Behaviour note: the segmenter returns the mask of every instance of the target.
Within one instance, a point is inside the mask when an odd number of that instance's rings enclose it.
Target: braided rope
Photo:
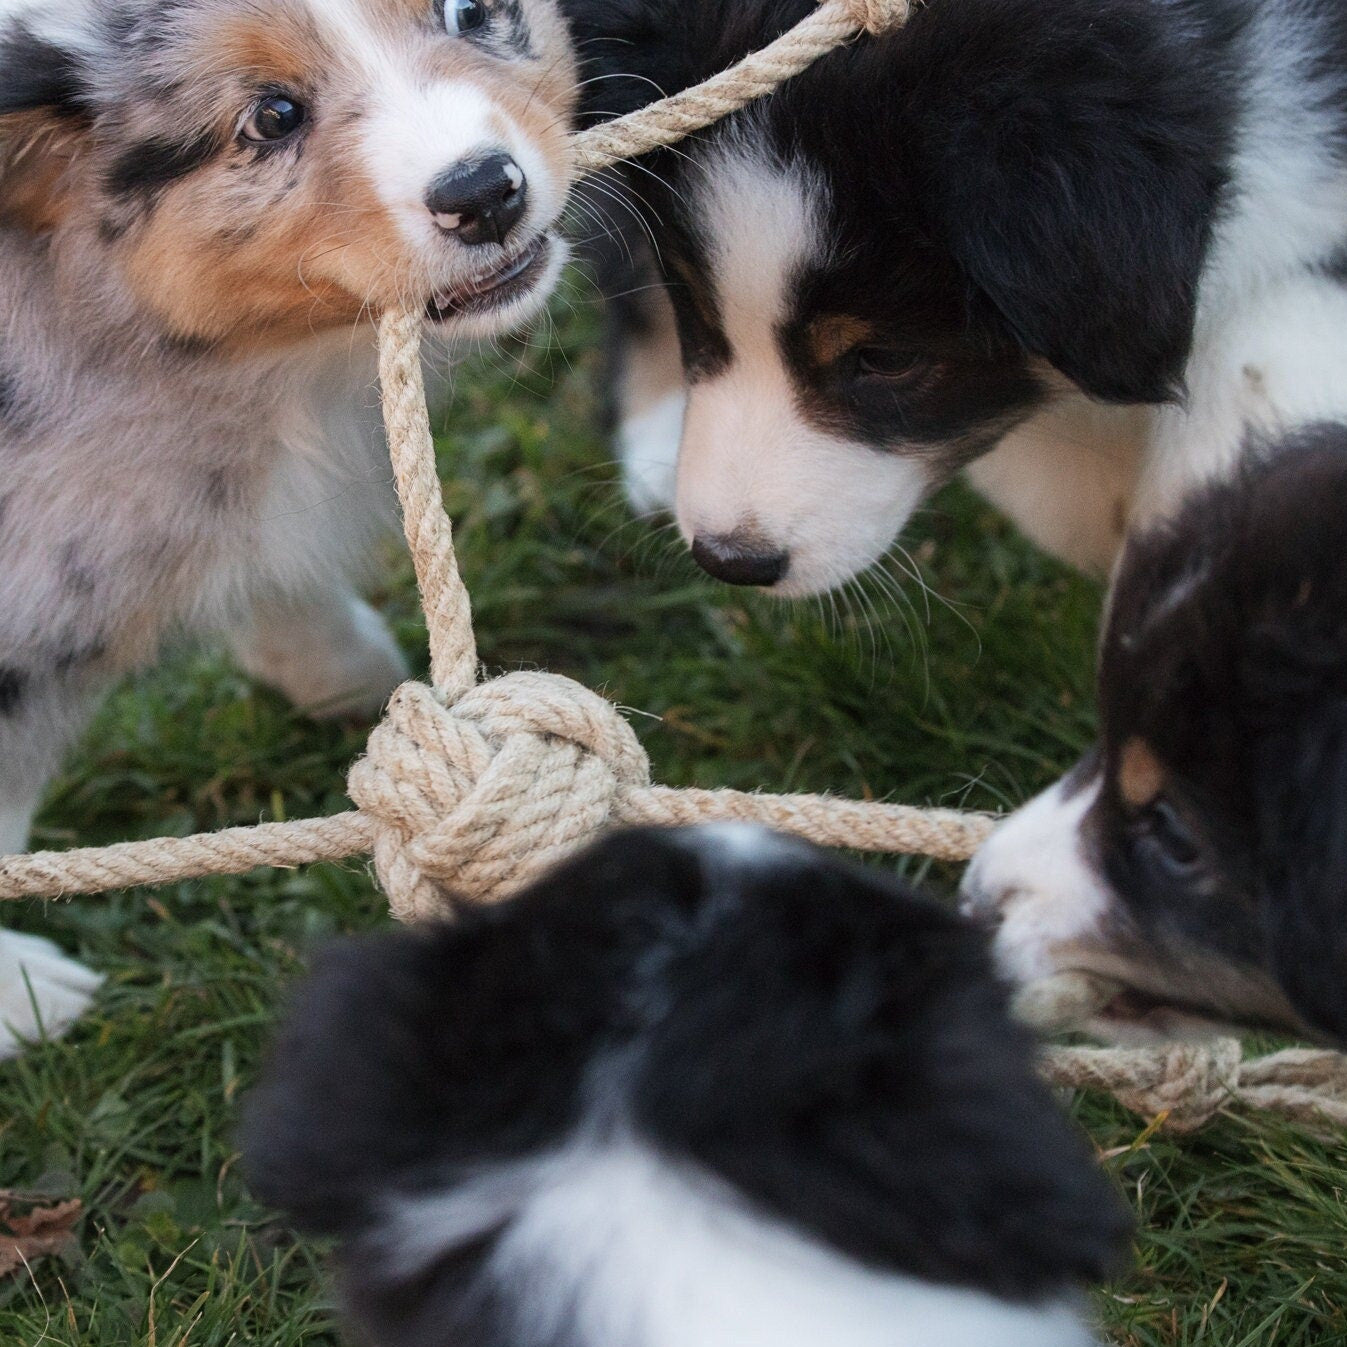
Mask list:
[[[384,416],[404,524],[428,625],[433,688],[411,682],[399,689],[348,780],[358,810],[333,816],[93,848],[0,857],[0,899],[49,898],[370,855],[395,916],[412,921],[444,912],[446,891],[485,901],[510,893],[610,823],[674,825],[724,820],[757,822],[826,845],[960,861],[969,859],[996,823],[990,816],[812,795],[762,795],[726,790],[677,790],[649,784],[649,761],[630,727],[609,701],[567,678],[530,672],[480,683],[470,598],[460,575],[436,466],[422,376],[419,316],[393,311],[380,322],[379,344]],[[1044,1073],[1055,1084],[1108,1091],[1128,1107],[1180,1131],[1198,1128],[1230,1104],[1347,1126],[1347,1058],[1331,1052],[1293,1050],[1246,1062],[1236,1039],[1144,1049],[1056,1048],[1044,1054]],[[588,173],[676,141],[761,97],[828,51],[864,33],[881,33],[908,20],[912,0],[824,0],[800,25],[707,83],[574,137],[576,172]],[[1112,991],[1084,975],[1069,975],[1032,989],[1018,1004],[1021,1016],[1047,1028],[1085,1021]]]

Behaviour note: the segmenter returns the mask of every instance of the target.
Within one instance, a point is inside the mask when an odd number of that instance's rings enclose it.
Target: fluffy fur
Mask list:
[[[617,834],[517,899],[493,908],[462,907],[454,924],[349,943],[329,954],[295,1004],[247,1116],[243,1150],[258,1196],[289,1211],[305,1228],[338,1236],[344,1299],[354,1329],[375,1347],[817,1347],[986,1347],[1087,1347],[1074,1288],[1114,1267],[1128,1230],[1119,1202],[1033,1071],[1031,1042],[1010,1021],[981,936],[970,926],[876,875],[755,829]]]
[[[201,0],[29,3],[0,0],[0,627],[0,852],[22,848],[41,791],[109,681],[152,658],[162,639],[180,629],[228,633],[245,667],[307,707],[334,714],[376,708],[404,673],[392,636],[352,588],[391,514],[368,316],[399,300],[426,305],[446,338],[493,333],[536,312],[562,260],[550,230],[563,201],[574,72],[568,36],[551,0],[485,0],[480,27],[456,34],[437,0],[280,1]],[[492,201],[454,203],[461,176],[503,155],[526,182],[507,183],[513,227],[501,243],[468,237],[474,210],[496,210]],[[38,1027],[27,1010],[0,1032],[0,1055]],[[34,967],[37,1012],[59,1013]]]
[[[760,105],[628,172],[631,199],[671,302],[647,296],[642,321],[678,329],[682,366],[668,359],[669,342],[635,341],[626,370],[642,365],[622,440],[642,507],[675,476],[679,528],[712,574],[794,596],[836,587],[883,554],[921,498],[960,469],[1041,544],[1078,565],[1107,571],[1128,530],[1170,510],[1190,483],[1227,471],[1251,430],[1270,434],[1346,412],[1347,297],[1341,264],[1347,229],[1347,20],[1334,0],[930,0],[901,32],[834,52]],[[767,41],[810,10],[810,0],[564,0],[585,62],[587,113],[600,118],[693,82]],[[687,400],[679,447],[678,399]]]
[[[1199,492],[1172,522],[1148,531],[1128,545],[1116,587],[1100,666],[1101,743],[1068,778],[1002,826],[970,868],[964,885],[966,910],[994,923],[1000,961],[1010,974],[1025,979],[1064,969],[1090,969],[1119,979],[1129,989],[1106,1013],[1106,1032],[1168,1031],[1188,1025],[1185,1013],[1273,1024],[1347,1042],[1347,601],[1343,522],[1347,501],[1347,425],[1320,425],[1268,446],[1255,447],[1227,481]]]

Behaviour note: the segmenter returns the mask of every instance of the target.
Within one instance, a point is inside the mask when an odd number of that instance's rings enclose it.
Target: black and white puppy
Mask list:
[[[1118,1199],[1034,1072],[1031,1041],[1010,1019],[980,931],[885,879],[753,828],[618,833],[510,903],[462,910],[455,924],[379,936],[335,949],[300,996],[249,1111],[244,1147],[255,1190],[311,1230],[338,1235],[345,1306],[358,1338],[374,1347],[1030,1347],[1092,1344],[1077,1288],[1116,1267],[1130,1228]]]
[[[1226,471],[1250,432],[1273,433],[1347,412],[1347,7],[1338,0],[928,0],[901,32],[841,49],[746,112],[629,170],[627,183],[653,241],[674,314],[655,294],[629,329],[622,443],[633,494],[643,505],[675,504],[679,528],[711,574],[791,597],[836,587],[883,555],[923,496],[961,469],[1041,545],[1079,566],[1107,572],[1129,528],[1168,510],[1193,481]],[[564,0],[585,66],[590,117],[622,111],[716,71],[809,13],[814,0]]]
[[[1112,1032],[1181,1028],[1174,1007],[1226,1019],[1264,1021],[1347,1043],[1347,476],[1347,426],[1326,424],[1254,452],[1228,482],[1202,490],[1176,518],[1129,543],[1114,593],[1100,669],[1102,742],[1067,778],[1002,825],[970,867],[965,882],[965,909],[997,923],[996,950],[1005,972],[1026,982],[1063,970],[1088,970],[1116,978],[1129,989],[1105,1013]]]

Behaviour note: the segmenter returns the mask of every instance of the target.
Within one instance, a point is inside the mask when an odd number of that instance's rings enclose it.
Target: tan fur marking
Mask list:
[[[1125,804],[1132,809],[1141,809],[1152,803],[1162,793],[1167,781],[1167,772],[1148,743],[1140,737],[1132,737],[1124,746],[1121,753],[1118,781],[1119,792]]]
[[[14,224],[37,234],[49,232],[58,225],[72,205],[71,171],[79,152],[79,138],[62,132],[44,117],[24,115],[0,120],[0,222]]]
[[[830,365],[851,350],[868,341],[874,341],[878,335],[878,331],[872,323],[853,315],[837,314],[822,317],[811,323],[808,332],[808,342],[815,362],[820,366]]]
[[[298,9],[279,7],[264,23],[250,15],[239,15],[220,23],[210,36],[215,58],[220,68],[262,78],[268,82],[302,91],[313,84],[316,73],[327,69],[333,55],[311,16]]]

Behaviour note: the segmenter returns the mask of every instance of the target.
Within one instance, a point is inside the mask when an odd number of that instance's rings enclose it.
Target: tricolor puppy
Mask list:
[[[620,433],[633,496],[645,507],[673,504],[682,533],[711,575],[792,597],[837,587],[884,555],[920,500],[960,469],[1043,546],[1081,566],[1107,572],[1129,526],[1170,508],[1190,481],[1226,470],[1251,429],[1266,432],[1342,413],[1347,347],[1347,10],[1339,0],[928,0],[900,32],[846,46],[744,113],[629,170],[626,180],[673,306],[646,290],[625,300],[625,422]],[[598,118],[691,84],[771,39],[813,9],[813,0],[564,0],[585,64],[587,113]]]
[[[1263,1022],[1347,1043],[1347,551],[1347,425],[1313,427],[1251,455],[1226,483],[1204,489],[1172,520],[1133,539],[1124,555],[1100,660],[1101,743],[1066,779],[1001,826],[969,868],[964,887],[966,911],[996,924],[996,953],[1005,972],[1022,981],[1064,970],[1087,970],[1119,980],[1128,990],[1106,1009],[1104,1028],[1113,1034],[1184,1027],[1187,1011],[1224,1020]]]
[[[400,301],[424,308],[446,338],[489,335],[537,313],[562,262],[551,228],[563,201],[574,73],[568,36],[549,0],[113,0],[0,0],[0,622],[0,853],[21,848],[44,787],[109,682],[153,657],[163,638],[181,629],[227,633],[244,667],[306,706],[330,713],[376,708],[404,673],[391,634],[352,588],[391,512],[375,387],[371,316]],[[0,1056],[36,1029],[20,959],[48,1033],[59,1029],[83,1005],[89,977],[0,935]]]
[[[244,1154],[258,1196],[289,1211],[305,1229],[338,1236],[343,1302],[356,1339],[373,1347],[1023,1347],[1089,1347],[1078,1288],[1117,1267],[1129,1228],[1118,1198],[1034,1072],[1032,1043],[1010,1020],[979,931],[880,877],[753,828],[616,834],[515,900],[493,907],[462,906],[455,923],[338,946],[302,991],[247,1114]]]

